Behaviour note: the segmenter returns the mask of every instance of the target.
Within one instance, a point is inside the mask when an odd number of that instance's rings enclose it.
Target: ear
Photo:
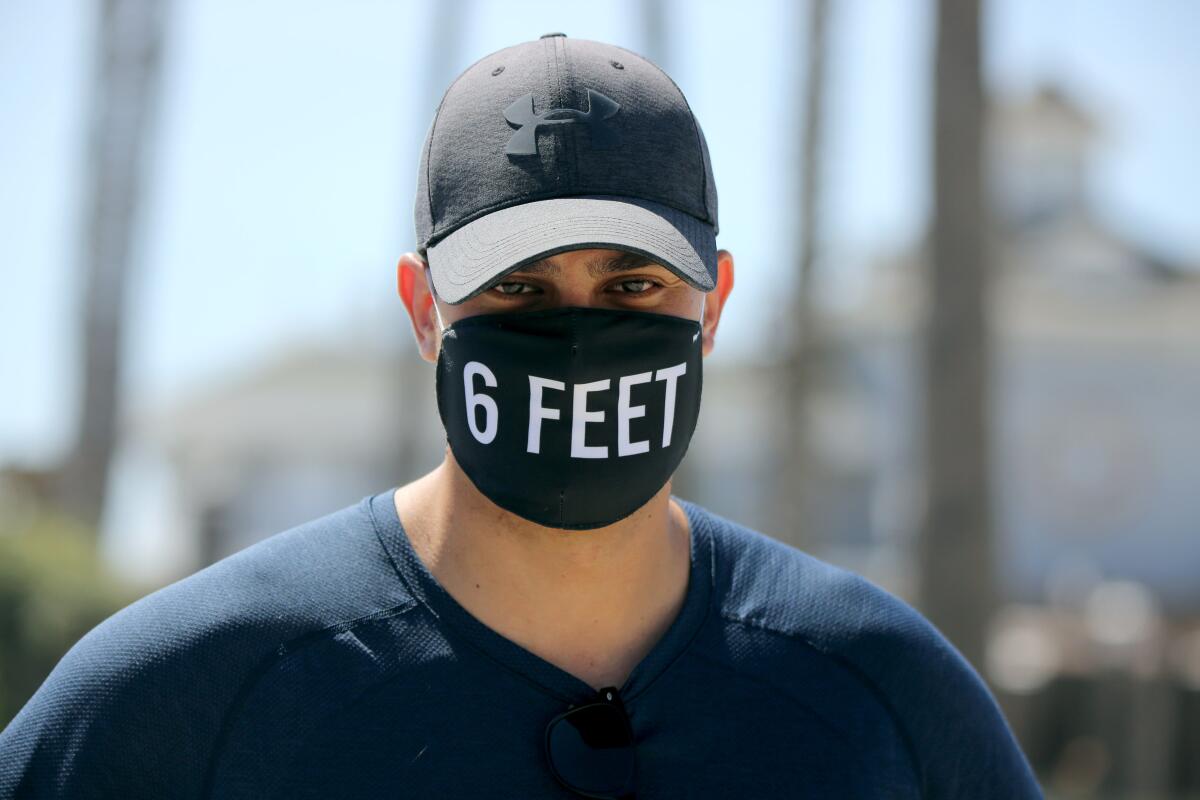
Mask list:
[[[715,347],[715,337],[725,303],[734,286],[734,262],[730,252],[722,249],[717,253],[718,271],[716,287],[704,296],[705,308],[702,335],[702,354],[707,357]]]
[[[401,256],[397,268],[397,280],[398,292],[409,316],[420,355],[423,359],[432,363],[436,362],[440,341],[440,331],[436,315],[432,290],[426,279],[427,262],[416,252],[408,252]]]

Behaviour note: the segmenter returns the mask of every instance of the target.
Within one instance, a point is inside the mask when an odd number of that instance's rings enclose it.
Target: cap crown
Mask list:
[[[550,35],[487,55],[466,70],[448,87],[427,136],[420,161],[415,214],[417,244],[421,252],[464,224],[501,208],[547,198],[593,195],[633,197],[663,203],[717,227],[717,195],[704,135],[680,90],[661,69],[635,53],[603,43]]]

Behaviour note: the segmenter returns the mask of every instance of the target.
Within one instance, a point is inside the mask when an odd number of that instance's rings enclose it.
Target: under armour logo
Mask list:
[[[599,92],[587,89],[587,111],[568,108],[553,108],[536,115],[533,106],[533,94],[527,94],[517,99],[504,110],[503,115],[510,124],[517,127],[506,147],[506,155],[536,155],[538,151],[536,135],[537,129],[542,126],[581,123],[588,127],[592,148],[597,149],[610,149],[617,146],[619,140],[615,131],[605,122],[619,111],[620,105]]]

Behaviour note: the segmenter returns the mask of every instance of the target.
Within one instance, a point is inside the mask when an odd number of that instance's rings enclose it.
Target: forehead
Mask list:
[[[512,274],[534,275],[544,277],[558,277],[564,274],[576,274],[585,273],[592,277],[601,277],[611,274],[652,266],[661,266],[655,259],[638,253],[612,249],[582,249],[555,254],[523,266],[515,270]]]

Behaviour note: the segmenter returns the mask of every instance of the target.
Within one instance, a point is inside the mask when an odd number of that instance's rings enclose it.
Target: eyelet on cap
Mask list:
[[[610,60],[611,66],[619,70],[623,70],[624,66],[621,62],[614,60]]]
[[[504,71],[505,67],[501,65],[492,70],[491,75],[496,76],[500,74]]]

